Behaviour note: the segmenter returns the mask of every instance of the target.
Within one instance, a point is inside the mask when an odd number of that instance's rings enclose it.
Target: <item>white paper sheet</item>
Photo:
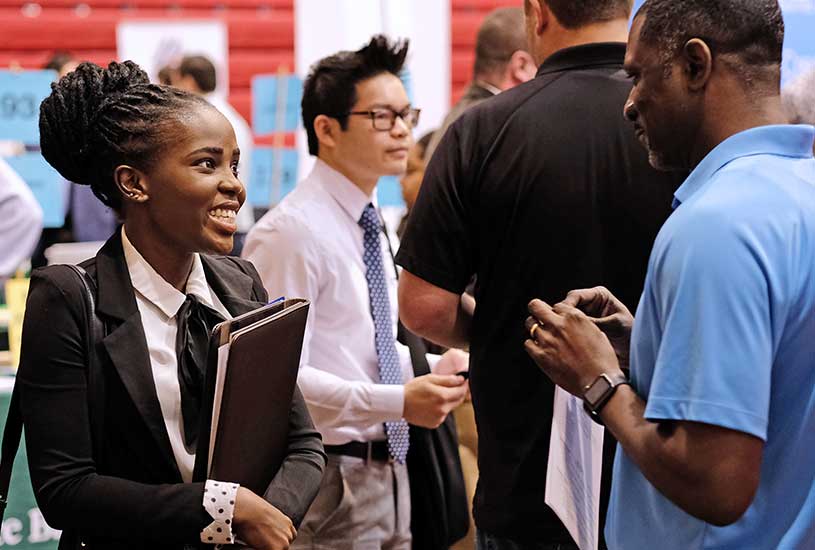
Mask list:
[[[545,492],[545,503],[552,508],[567,528],[581,550],[597,550],[599,540],[599,512],[602,453],[604,430],[589,417],[583,409],[583,401],[558,387],[555,392]]]
[[[213,399],[211,428],[209,444],[207,469],[208,474],[212,464],[212,460],[215,444],[224,385],[225,380],[230,347],[230,343],[222,344],[218,349],[218,355],[216,381]]]

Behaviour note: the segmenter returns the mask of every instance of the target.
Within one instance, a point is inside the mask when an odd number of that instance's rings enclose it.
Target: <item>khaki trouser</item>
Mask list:
[[[309,510],[299,530],[297,538],[291,546],[292,550],[411,550],[410,517],[410,491],[406,465],[371,461],[346,456],[328,455],[328,460],[319,493]]]

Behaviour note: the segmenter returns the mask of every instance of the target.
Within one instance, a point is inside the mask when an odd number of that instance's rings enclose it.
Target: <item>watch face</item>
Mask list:
[[[584,398],[589,404],[594,405],[610,390],[611,386],[610,382],[603,376],[601,376],[587,389],[584,395]]]

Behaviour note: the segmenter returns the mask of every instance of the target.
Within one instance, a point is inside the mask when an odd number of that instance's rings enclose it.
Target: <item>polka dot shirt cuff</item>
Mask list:
[[[200,538],[203,543],[217,545],[234,543],[235,539],[232,530],[232,525],[236,495],[239,485],[211,480],[207,480],[204,491],[203,506],[214,520],[201,533]]]

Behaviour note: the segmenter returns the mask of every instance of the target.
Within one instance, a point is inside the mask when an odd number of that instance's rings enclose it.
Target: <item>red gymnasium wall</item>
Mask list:
[[[15,62],[25,68],[41,67],[55,49],[68,50],[84,60],[105,64],[116,56],[116,26],[120,20],[135,18],[174,20],[210,18],[222,19],[227,23],[230,40],[230,101],[250,121],[251,115],[250,83],[252,74],[276,72],[281,65],[293,68],[294,21],[293,0],[42,0],[31,2],[20,0],[0,0],[0,67]]]
[[[116,24],[124,18],[165,19],[222,19],[228,24],[230,43],[230,101],[247,120],[251,119],[250,83],[252,75],[260,73],[275,73],[281,68],[292,70],[294,66],[294,0],[0,0],[0,67],[18,66],[24,68],[40,68],[55,50],[69,50],[81,59],[104,64],[116,56]],[[521,0],[451,0],[451,78],[451,100],[455,101],[471,77],[474,45],[478,26],[485,15],[495,7],[523,5]]]

